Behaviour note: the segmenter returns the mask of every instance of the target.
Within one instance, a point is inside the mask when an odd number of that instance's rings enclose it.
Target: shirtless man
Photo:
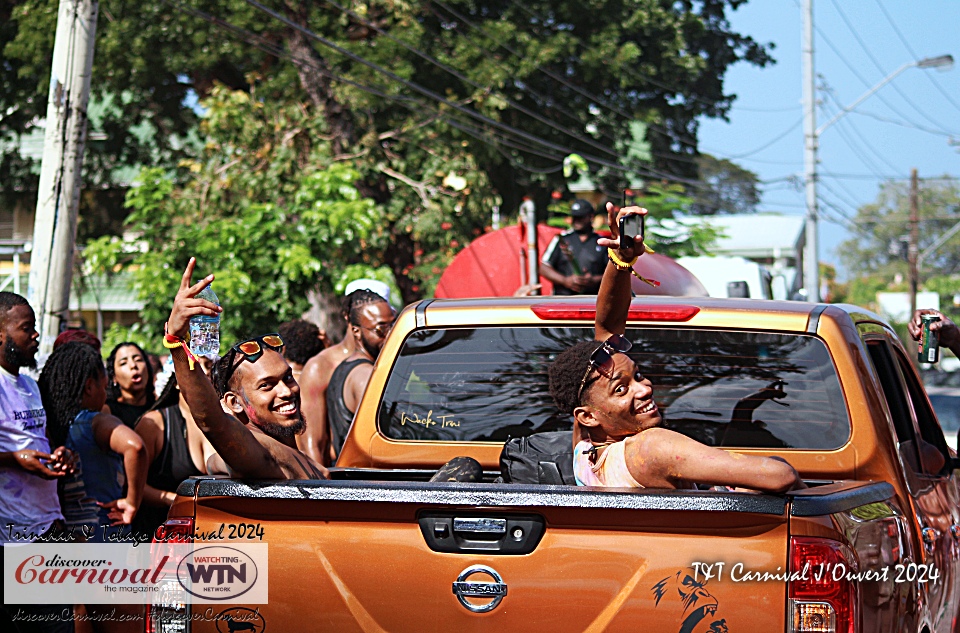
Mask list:
[[[343,298],[340,313],[347,325],[347,329],[343,338],[339,343],[325,349],[305,363],[299,381],[302,393],[303,413],[306,424],[306,431],[296,439],[298,448],[318,463],[328,465],[333,462],[333,455],[330,449],[330,439],[327,421],[326,391],[331,377],[335,369],[355,351],[356,345],[355,340],[350,331],[348,320],[352,302],[352,292]]]
[[[604,272],[597,301],[594,341],[578,343],[559,355],[549,369],[550,390],[559,408],[574,416],[574,472],[580,485],[620,487],[693,488],[697,483],[732,486],[771,492],[780,492],[805,487],[796,471],[783,460],[739,454],[707,446],[676,432],[660,427],[661,419],[650,382],[626,353],[631,344],[623,337],[631,299],[630,278],[635,257],[644,253],[639,237],[633,249],[619,248],[618,220],[621,215],[647,213],[643,208],[631,207],[620,210],[608,203],[607,210],[613,239],[601,239],[600,244],[613,250]]]
[[[214,368],[215,388],[197,361],[189,358],[185,341],[189,339],[189,319],[198,315],[216,316],[221,311],[220,307],[196,296],[215,279],[212,274],[191,286],[191,280],[196,262],[192,257],[183,275],[166,328],[164,344],[171,349],[178,384],[197,425],[220,455],[208,460],[208,472],[220,472],[247,479],[305,479],[328,478],[327,470],[296,449],[295,436],[303,431],[304,423],[300,410],[300,389],[293,377],[291,368],[282,355],[282,343],[276,335],[269,335],[241,342],[231,348]]]

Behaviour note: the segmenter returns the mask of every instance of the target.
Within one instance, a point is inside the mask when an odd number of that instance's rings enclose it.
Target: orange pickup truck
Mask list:
[[[183,482],[165,530],[203,543],[265,542],[269,544],[268,604],[186,605],[173,598],[151,606],[148,631],[177,631],[404,631],[587,631],[744,632],[748,631],[957,632],[960,606],[960,508],[955,453],[946,442],[909,356],[890,327],[874,315],[850,306],[748,300],[637,298],[630,307],[627,335],[635,344],[630,354],[653,383],[665,425],[708,444],[739,452],[782,456],[795,466],[810,488],[782,495],[729,491],[626,490],[500,482],[500,456],[506,439],[571,430],[571,419],[558,413],[547,391],[546,371],[553,357],[574,342],[593,337],[593,298],[425,300],[403,310],[381,354],[331,481],[246,482],[204,477]],[[484,466],[485,482],[465,484],[428,482],[440,465],[465,454]]]

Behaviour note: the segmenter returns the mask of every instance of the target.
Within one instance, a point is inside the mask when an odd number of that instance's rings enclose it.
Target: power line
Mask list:
[[[919,61],[919,57],[910,44],[880,0],[876,0],[876,2],[888,22],[893,29],[903,45],[914,61]],[[947,101],[951,103],[956,109],[960,110],[960,104],[951,97],[944,89],[938,81],[929,73],[923,73]]]
[[[871,239],[873,235],[852,221],[847,212],[842,209],[834,202],[821,195],[818,195],[818,201],[823,205],[823,209],[826,213],[828,220],[862,236]]]
[[[761,159],[750,157],[748,158],[739,159],[748,162],[752,162],[775,165],[795,165],[802,164],[802,160],[781,161],[775,160]],[[711,153],[723,158],[722,154],[716,153],[708,148],[704,148]]]
[[[815,25],[814,28],[821,38],[854,76],[867,88],[871,88],[873,86],[840,51],[838,47],[833,43],[819,27]],[[904,114],[884,97],[881,93],[877,93],[873,96],[885,105],[893,112],[903,119],[915,124],[908,116]]]
[[[878,178],[881,170],[878,166],[863,148],[858,145],[856,141],[851,138],[847,131],[846,120],[841,120],[837,128],[838,132],[851,150],[855,152],[857,156]],[[886,162],[872,147],[865,143],[870,152],[882,162]],[[828,89],[825,93],[833,99],[832,91]],[[896,171],[897,167],[889,165],[886,165]],[[824,108],[827,108],[829,102],[824,102]]]
[[[537,97],[545,103],[578,123],[582,124],[582,120],[574,113],[567,109],[555,99],[544,95],[530,88],[527,82],[514,80],[513,85],[522,91]],[[488,32],[448,5],[438,0],[431,0],[431,4],[441,7],[460,22],[464,23],[474,30],[479,32],[484,36],[492,40],[495,40]],[[489,55],[491,59],[495,56],[494,52],[477,42],[455,25],[452,27],[477,49]],[[521,54],[500,41],[495,41],[497,47],[504,49],[518,59],[524,59]],[[569,86],[562,77],[555,76],[538,64],[535,68],[546,76]]]
[[[882,153],[873,146],[859,130],[853,122],[848,119],[840,122],[840,127],[845,127],[852,131],[860,140],[867,149],[871,151],[874,156],[882,163],[892,171],[897,171],[898,167],[884,157]],[[879,175],[881,170],[877,170]]]
[[[958,135],[937,130],[932,128],[890,118],[873,113],[857,109],[850,111],[851,113],[871,118],[879,121],[896,125],[903,127],[926,132],[931,134],[948,138],[953,138]]]
[[[464,107],[414,82],[406,80],[387,69],[356,54],[265,6],[256,0],[244,0],[249,4],[264,13],[352,60],[364,65],[396,82],[429,98],[477,120],[553,150],[568,154],[575,150],[543,139]],[[590,155],[589,160],[603,166],[622,172],[632,171],[616,163]],[[579,152],[586,160],[589,155]]]
[[[406,43],[387,32],[372,22],[339,4],[336,0],[324,0],[329,4],[397,44],[462,81],[480,90],[485,90],[485,87],[467,77],[455,69],[413,46]],[[569,130],[515,102],[504,95],[500,95],[509,106],[562,133],[574,138],[614,157],[618,156],[617,152],[604,145]]]
[[[510,155],[503,152],[499,144],[558,163],[562,162],[563,154],[549,154],[511,136],[516,134],[542,147],[567,153],[569,150],[496,121],[491,122],[502,131],[493,131],[471,126],[431,108],[437,114],[436,118],[476,139],[489,144],[506,158],[516,168],[533,173],[552,173],[562,169],[562,165],[549,168],[538,168],[524,164],[518,164]],[[388,94],[384,89],[376,88],[345,78],[307,59],[294,59],[292,55],[279,46],[260,36],[220,18],[189,7],[163,0],[169,5],[206,20],[231,32],[271,55],[298,64],[305,64],[332,79],[385,99],[394,101],[416,113],[428,105],[409,96]],[[588,155],[589,159],[608,167],[626,173],[631,171],[654,178],[680,182],[692,187],[707,190],[711,189],[708,183],[678,177],[651,169],[638,168],[631,170]],[[271,16],[323,43],[323,38],[263,7]],[[335,50],[390,77],[391,73],[379,68],[376,64],[333,45]],[[457,104],[441,98],[443,102],[460,112],[466,113],[486,123],[490,120]],[[416,91],[416,84],[399,80]],[[250,2],[255,6],[260,3]]]
[[[883,76],[887,76],[888,74],[867,46],[849,19],[836,0],[830,0],[860,46],[877,69]],[[930,117],[923,111],[894,83],[890,85],[903,99],[908,104],[919,114],[929,122],[935,126],[940,126],[938,122]]]
[[[847,190],[842,188],[838,182],[837,184],[839,188],[840,186],[843,192],[842,194],[825,181],[821,180],[819,184],[832,194],[855,210],[861,205],[856,202],[851,193]]]
[[[626,66],[625,71],[638,80],[654,85],[670,93],[680,95],[685,98],[705,104],[712,108],[717,106],[717,104],[699,98],[693,95],[686,95],[681,90],[663,83],[651,77],[641,75],[631,68]],[[550,76],[590,99],[597,102],[605,107],[624,114],[631,121],[633,116],[625,114],[617,107],[613,106],[591,94],[584,92],[579,88],[567,83],[564,79],[551,73]],[[543,18],[525,6],[519,0],[507,0],[513,5],[541,23],[545,22]],[[675,136],[681,143],[696,149],[699,143],[696,138],[687,136],[677,131]],[[673,133],[666,127],[653,123],[646,123],[647,125],[656,129],[673,138]],[[568,31],[564,33],[573,40],[586,47],[585,41]]]
[[[309,60],[295,60],[292,55],[280,47],[254,33],[233,24],[223,19],[190,7],[176,4],[168,0],[163,0],[167,5],[194,15],[226,29],[267,53],[294,63],[303,63],[334,80],[353,86],[363,91],[391,100],[395,100],[415,114],[424,108],[428,108],[437,115],[437,119],[441,120],[481,142],[487,143],[502,154],[517,169],[533,173],[552,173],[562,169],[562,156],[550,155],[538,151],[534,148],[513,141],[507,136],[498,136],[494,133],[467,125],[441,113],[427,104],[405,96],[390,95],[380,90],[335,74]],[[558,163],[556,168],[542,169],[517,163],[512,156],[502,151],[498,143],[535,155],[549,159]]]
[[[729,156],[726,158],[731,159],[740,159],[748,157],[770,147],[785,137],[799,127],[803,121],[803,116],[785,130],[769,141],[758,147],[750,151],[740,154]]]
[[[492,40],[496,40],[496,45],[518,58],[523,58],[522,54],[513,48],[502,42],[498,41],[482,28],[475,24],[468,18],[441,0],[431,0],[431,3],[442,8],[455,18],[481,33]],[[540,65],[533,66],[548,77],[590,99],[597,102],[613,112],[628,117],[627,113],[612,106],[590,93],[586,93],[579,87],[572,84],[562,77],[544,68]],[[736,159],[756,153],[771,145],[785,136],[802,122],[802,117],[796,124],[766,145],[750,152],[740,155],[726,156],[721,153],[717,153],[719,158]],[[641,76],[631,69],[627,70],[640,80],[659,87],[671,93],[682,94],[677,88],[671,87],[648,76]],[[651,152],[653,155],[668,159],[696,163],[696,159],[679,154],[666,155]],[[515,0],[511,0],[512,5],[516,6],[535,19],[543,21],[541,17]],[[788,108],[770,109],[741,108],[745,110],[774,112],[799,109],[799,104]],[[649,126],[660,130],[669,136],[671,132],[662,126],[652,123],[644,123]],[[681,140],[688,141],[689,146],[697,148],[697,141],[691,137],[680,136]],[[715,103],[709,102],[690,95],[684,95],[685,98],[690,98],[715,108]],[[582,40],[574,36],[573,39],[583,44]],[[463,33],[455,25],[454,30]],[[491,51],[482,46],[482,50]]]
[[[249,4],[262,12],[354,61],[358,62],[387,77],[431,99],[496,128],[566,155],[576,150],[543,139],[464,107],[414,82],[406,80],[381,66],[345,49],[333,42],[265,6],[256,0],[244,0]],[[660,172],[652,168],[628,168],[608,160],[577,151],[586,160],[624,174],[634,173],[681,183],[700,188],[709,188],[705,183]]]
[[[463,23],[488,38],[495,41],[497,47],[501,48],[520,60],[527,61],[523,54],[501,41],[497,40],[484,29],[473,22],[467,17],[440,0],[431,0],[431,4],[442,8],[459,22]],[[635,117],[611,106],[560,76],[546,69],[538,63],[533,67],[550,79],[559,83],[589,99],[593,103],[598,103],[614,113],[623,116],[627,122],[637,121]],[[556,102],[556,100],[530,88],[526,81],[515,81],[514,86],[526,93],[537,97],[558,111],[580,124],[584,123],[577,115]],[[650,154],[656,157],[694,164],[698,164],[697,158],[679,154],[662,154],[651,149]],[[461,35],[476,48],[493,57],[495,53],[486,47],[479,44],[472,38],[460,29],[456,23],[450,27]],[[598,128],[597,132],[615,142],[613,137]],[[658,129],[658,125],[642,121],[643,124]]]

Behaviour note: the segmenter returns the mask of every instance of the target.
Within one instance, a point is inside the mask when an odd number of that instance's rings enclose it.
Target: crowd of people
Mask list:
[[[181,481],[196,475],[221,474],[250,479],[325,479],[338,457],[377,358],[397,316],[385,285],[369,280],[349,287],[339,311],[347,327],[343,339],[333,344],[317,326],[300,320],[280,325],[277,331],[238,342],[219,357],[194,356],[189,344],[191,318],[218,315],[222,307],[197,296],[214,280],[212,275],[193,283],[195,260],[189,260],[162,336],[175,371],[158,383],[159,363],[133,342],[120,343],[102,360],[100,340],[81,329],[62,332],[36,381],[26,372],[35,368],[39,343],[34,311],[23,296],[0,291],[0,519],[2,543],[33,542],[57,532],[83,542],[149,538],[163,522]],[[572,459],[578,485],[619,487],[692,488],[699,484],[781,492],[805,486],[795,469],[781,459],[728,453],[663,428],[651,383],[627,353],[631,344],[624,336],[631,296],[630,274],[637,257],[643,254],[642,238],[633,248],[621,247],[616,226],[620,216],[643,209],[607,207],[611,238],[596,237],[585,227],[557,239],[588,246],[583,251],[605,250],[603,265],[565,269],[561,258],[550,255],[555,284],[571,291],[588,291],[598,282],[595,340],[578,343],[559,355],[549,370],[549,388],[559,409],[573,418]],[[460,457],[437,473],[444,480],[474,481],[482,474],[476,461]],[[31,625],[0,621],[3,630],[73,631],[73,623],[39,617]],[[960,352],[960,329],[942,314],[937,328],[942,345]],[[17,607],[39,614],[73,609],[97,612],[99,605],[4,605],[7,614]],[[100,622],[99,630],[138,630],[139,623]],[[909,331],[919,337],[919,311]]]
[[[62,332],[35,380],[39,342],[35,313],[24,296],[0,291],[0,491],[0,543],[46,542],[146,542],[165,521],[179,483],[190,477],[209,473],[262,478],[323,478],[337,456],[374,361],[397,314],[387,301],[389,287],[372,279],[353,283],[341,306],[348,331],[341,342],[330,346],[325,333],[314,324],[299,319],[278,326],[278,332],[239,343],[221,357],[199,357],[180,369],[176,350],[172,355],[176,373],[161,376],[162,361],[131,341],[116,345],[103,360],[99,338],[79,328]],[[62,614],[71,610],[96,631],[142,631],[142,620],[98,618],[102,605],[43,605],[4,605],[0,618],[0,630],[74,631],[74,621],[63,621]],[[179,321],[176,308],[168,324],[166,340],[188,331],[189,315]],[[311,407],[323,415],[301,416],[299,379],[310,389]],[[17,611],[31,614],[31,621],[11,621]],[[326,420],[328,398],[333,422]],[[130,605],[121,608],[134,612],[142,607]]]

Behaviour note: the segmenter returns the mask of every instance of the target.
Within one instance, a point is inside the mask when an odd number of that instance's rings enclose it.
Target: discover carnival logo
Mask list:
[[[177,570],[177,578],[183,588],[194,596],[211,600],[226,601],[239,597],[254,587],[258,577],[258,568],[253,558],[236,548],[221,546],[211,546],[197,549],[180,561]]]
[[[4,601],[8,603],[31,604],[89,603],[96,604],[149,604],[165,599],[172,590],[177,601],[192,603],[225,603],[242,601],[246,604],[267,604],[268,588],[267,544],[248,543],[194,548],[193,544],[154,544],[153,548],[135,547],[130,544],[103,544],[81,543],[65,544],[33,543],[22,545],[4,545],[3,570]]]

